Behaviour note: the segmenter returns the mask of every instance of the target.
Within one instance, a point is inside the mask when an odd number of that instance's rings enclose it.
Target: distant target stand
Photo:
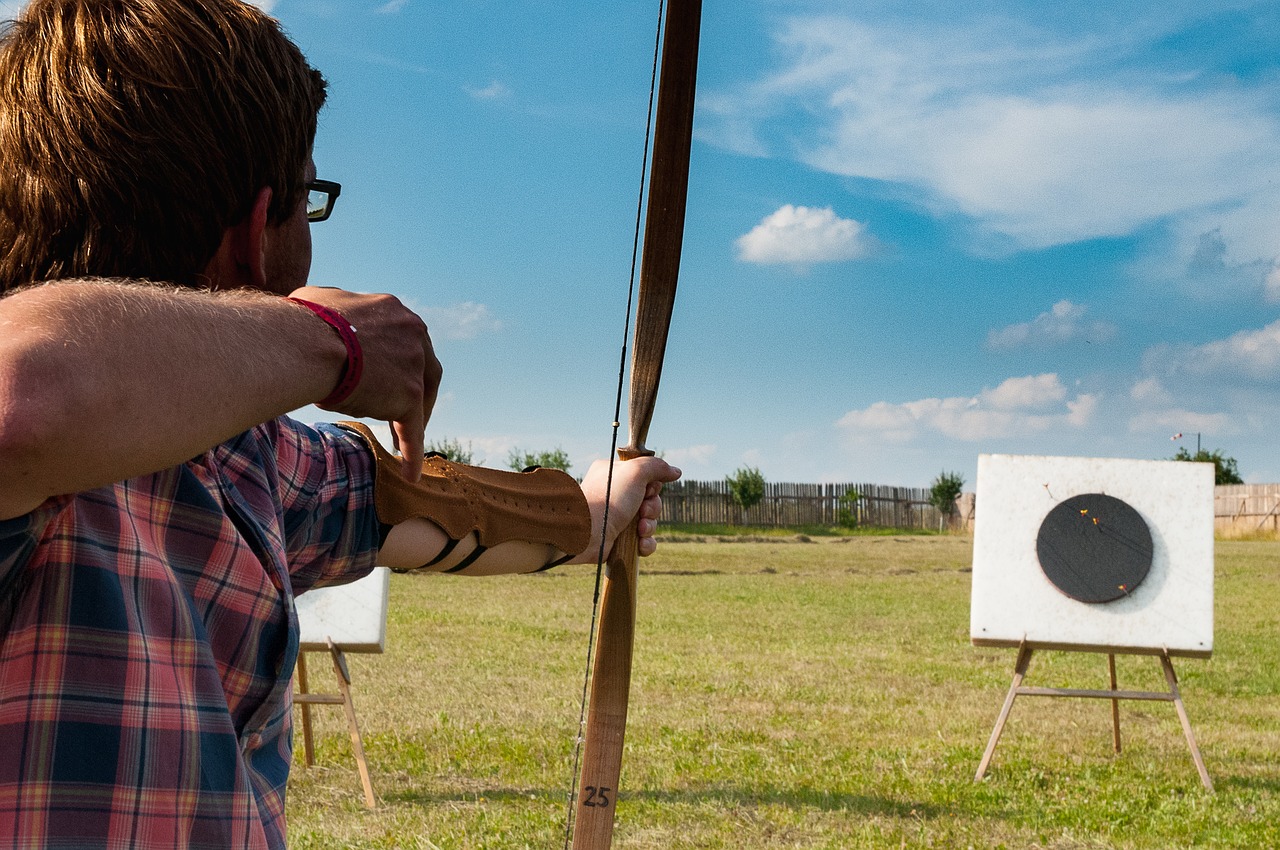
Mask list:
[[[348,584],[313,589],[297,596],[295,602],[300,634],[293,701],[301,713],[305,765],[310,768],[315,762],[311,709],[316,705],[339,705],[343,708],[362,786],[365,806],[371,809],[377,804],[354,703],[352,679],[345,653],[381,653],[385,651],[387,614],[389,595],[389,568],[377,566],[369,575]],[[310,689],[306,657],[308,652],[325,652],[329,654],[338,689],[337,693],[318,693]]]
[[[1178,687],[1171,657],[1210,658],[1213,639],[1213,465],[1187,462],[981,454],[978,462],[971,604],[971,640],[974,645],[1018,648],[1013,679],[974,779],[983,779],[1017,696],[1101,698],[1112,700],[1114,752],[1120,752],[1119,701],[1123,699],[1173,702],[1203,786],[1213,790]],[[1110,689],[1039,688],[1023,686],[1033,652],[1037,649],[1107,653]],[[1117,688],[1116,654],[1158,655],[1169,691],[1130,691]]]

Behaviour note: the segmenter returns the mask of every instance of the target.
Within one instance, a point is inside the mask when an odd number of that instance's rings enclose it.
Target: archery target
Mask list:
[[[1133,592],[1148,575],[1152,561],[1153,542],[1149,527],[1139,513],[1122,500],[1103,494],[1091,493],[1071,497],[1053,507],[1040,525],[1036,542],[1037,561],[1052,584],[1071,598],[1088,603],[1111,602]]]
[[[348,584],[313,589],[297,596],[295,602],[301,635],[300,644],[304,651],[327,650],[327,640],[332,640],[337,647],[345,652],[381,653],[385,650],[386,620],[389,592],[389,568],[377,567],[368,576]]]
[[[1037,647],[1174,654],[1207,657],[1213,651],[1213,465],[1186,462],[1000,455],[980,455],[978,464],[971,606],[971,640],[975,645],[1016,646],[1024,641]]]

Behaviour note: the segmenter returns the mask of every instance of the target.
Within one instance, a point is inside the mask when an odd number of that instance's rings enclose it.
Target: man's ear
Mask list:
[[[266,261],[268,212],[273,195],[271,187],[263,187],[256,195],[249,213],[243,220],[227,228],[224,232],[222,240],[206,271],[212,289],[228,289],[249,288],[266,290]]]

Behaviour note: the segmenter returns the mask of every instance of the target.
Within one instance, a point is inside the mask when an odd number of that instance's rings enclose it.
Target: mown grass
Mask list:
[[[839,538],[813,542],[668,542],[643,564],[630,717],[615,848],[1151,848],[1280,846],[1280,672],[1273,660],[1280,609],[1280,542],[1218,542],[1215,657],[1176,662],[1184,698],[1217,793],[1202,790],[1172,705],[1122,702],[1123,754],[1111,752],[1110,703],[1092,700],[1019,699],[986,781],[972,779],[1012,674],[1013,650],[975,649],[968,641],[970,539],[937,535]],[[350,659],[379,808],[364,810],[340,710],[319,711],[319,766],[295,768],[288,798],[292,848],[541,848],[562,847],[595,570],[563,568],[542,576],[481,579],[419,575],[393,575],[388,653]],[[1028,684],[1105,687],[1105,656],[1040,652],[1033,661]],[[1159,665],[1149,656],[1118,659],[1122,688],[1164,689]],[[326,672],[316,656],[312,682],[324,685]]]
[[[723,542],[751,541],[759,538],[779,540],[801,537],[867,537],[937,535],[939,531],[924,529],[901,529],[863,525],[846,526],[819,525],[781,528],[772,526],[759,527],[709,523],[663,523],[663,539],[676,542],[706,542],[705,538],[710,538]],[[704,538],[699,541],[694,538]]]

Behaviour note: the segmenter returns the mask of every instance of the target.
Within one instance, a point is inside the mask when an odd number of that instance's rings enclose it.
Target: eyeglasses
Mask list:
[[[316,179],[306,185],[307,193],[307,218],[309,222],[321,222],[326,220],[330,215],[341,190],[341,185],[336,182]]]

